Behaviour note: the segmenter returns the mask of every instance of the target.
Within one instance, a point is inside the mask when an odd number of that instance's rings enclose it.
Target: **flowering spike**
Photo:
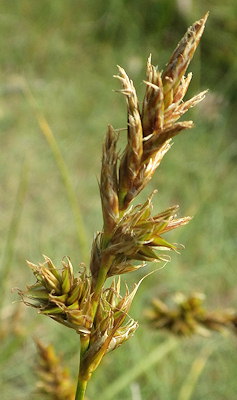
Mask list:
[[[139,168],[142,155],[143,147],[142,143],[143,137],[143,133],[141,120],[139,107],[136,92],[132,81],[128,77],[123,68],[119,67],[118,66],[120,75],[115,77],[119,78],[122,83],[123,87],[122,93],[125,94],[127,100],[128,118],[128,141],[127,146],[125,150],[120,164],[119,175],[119,194],[120,208],[123,209],[124,203],[124,199],[127,193],[133,185],[133,182],[136,177]]]
[[[74,396],[75,388],[70,377],[68,370],[62,366],[62,362],[60,358],[56,355],[54,348],[52,345],[45,346],[42,342],[37,339],[35,341],[37,348],[38,356],[37,361],[36,372],[38,377],[37,388],[37,392],[48,395],[56,400],[73,400]]]
[[[104,222],[104,234],[109,237],[110,234],[116,224],[119,215],[118,200],[118,193],[117,170],[117,155],[116,150],[117,136],[111,125],[109,125],[104,146],[103,147],[102,166],[101,171],[100,190],[102,206]]]
[[[41,314],[47,315],[58,322],[71,328],[76,330],[79,334],[89,333],[91,326],[90,303],[90,298],[91,284],[90,280],[86,275],[84,271],[80,273],[79,278],[75,278],[73,274],[73,268],[69,259],[62,262],[63,268],[60,276],[60,273],[49,259],[46,259],[45,263],[37,265],[28,262],[28,264],[35,274],[37,281],[34,285],[28,287],[27,291],[18,291],[24,302],[27,305],[37,308]],[[51,273],[53,267],[57,274]],[[58,274],[59,275],[58,279],[54,276]],[[26,299],[30,299],[29,303]]]
[[[157,298],[153,299],[151,308],[146,313],[147,318],[151,325],[156,329],[165,329],[178,336],[190,336],[194,334],[198,334],[204,336],[209,336],[212,331],[222,332],[228,330],[237,334],[237,315],[236,311],[232,310],[208,311],[203,307],[203,303],[206,297],[201,293],[193,293],[189,296],[187,296],[182,293],[176,293],[173,299],[175,304],[175,308],[169,308],[164,302]]]
[[[170,105],[176,93],[179,84],[188,67],[191,60],[198,45],[204,30],[206,21],[208,17],[209,13],[206,13],[200,20],[195,22],[188,30],[182,39],[177,46],[168,63],[165,69],[162,74],[162,79],[164,87],[165,102],[166,107]]]

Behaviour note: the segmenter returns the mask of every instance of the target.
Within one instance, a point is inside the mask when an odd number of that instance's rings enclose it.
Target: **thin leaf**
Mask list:
[[[136,379],[141,376],[145,373],[151,368],[155,365],[162,361],[164,357],[166,357],[168,353],[172,351],[178,345],[178,341],[173,338],[168,340],[162,344],[159,344],[156,348],[152,350],[150,354],[149,354],[133,367],[128,370],[126,370],[124,374],[120,375],[117,380],[116,380],[111,384],[107,385],[106,389],[102,393],[99,399],[108,400],[114,399],[114,397],[129,385]]]
[[[182,386],[178,396],[177,400],[190,400],[197,384],[199,378],[213,350],[213,349],[208,348],[204,348],[200,355],[196,358],[192,365],[191,369],[185,381]]]
[[[88,257],[88,245],[87,234],[85,226],[79,204],[77,196],[72,183],[69,171],[55,137],[45,117],[40,111],[36,101],[30,89],[26,85],[25,90],[25,94],[27,99],[31,105],[36,119],[40,128],[41,132],[44,136],[51,150],[57,166],[61,175],[62,181],[64,185],[74,218],[76,226],[78,242],[83,260],[87,261]]]

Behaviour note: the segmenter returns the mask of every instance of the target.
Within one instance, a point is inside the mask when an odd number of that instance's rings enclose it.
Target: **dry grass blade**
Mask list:
[[[115,398],[115,396],[122,392],[124,389],[136,379],[140,377],[147,372],[153,367],[163,360],[163,358],[167,356],[170,352],[174,350],[178,344],[177,340],[170,339],[165,342],[159,345],[154,349],[153,349],[151,353],[147,354],[145,358],[143,359],[133,367],[128,370],[123,374],[117,378],[114,382],[108,385],[99,398],[99,400],[111,400]]]
[[[193,363],[193,364],[189,373],[183,385],[182,386],[178,396],[177,400],[190,400],[197,384],[199,378],[204,369],[209,358],[213,351],[213,349],[208,348],[205,348]]]
[[[54,135],[48,123],[43,114],[39,111],[39,107],[31,91],[27,85],[24,89],[25,95],[31,106],[33,110],[36,119],[40,128],[41,133],[43,134],[51,150],[56,163],[60,173],[67,195],[75,221],[76,225],[77,237],[82,258],[86,263],[88,256],[88,247],[87,234],[85,226],[79,204],[77,196],[72,184],[70,174],[59,147]]]

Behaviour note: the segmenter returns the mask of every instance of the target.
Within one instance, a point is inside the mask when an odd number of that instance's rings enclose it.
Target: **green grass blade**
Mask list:
[[[101,400],[110,400],[112,399],[132,382],[139,377],[145,373],[151,368],[155,365],[159,363],[162,359],[178,345],[178,341],[172,338],[159,345],[159,346],[152,350],[152,352],[145,357],[138,363],[133,367],[128,370],[123,374],[116,380],[111,384],[107,386],[107,387],[100,397]]]
[[[186,379],[182,386],[178,396],[177,400],[190,400],[197,384],[199,378],[213,350],[209,348],[204,348],[200,355],[200,356],[197,357],[193,363],[189,374],[188,374]]]
[[[85,226],[79,204],[77,196],[73,186],[68,168],[65,162],[58,144],[52,130],[43,114],[39,110],[37,103],[32,93],[27,86],[25,89],[25,94],[28,100],[31,105],[33,110],[41,132],[45,138],[50,148],[57,166],[60,173],[63,184],[64,185],[75,222],[78,242],[82,258],[84,262],[88,261],[88,256],[89,252],[88,245],[87,234]]]
[[[0,294],[1,292],[0,301],[0,310],[4,300],[4,296],[6,289],[6,285],[4,285],[8,283],[8,278],[10,273],[13,255],[14,253],[14,246],[18,231],[20,222],[20,218],[22,213],[26,193],[27,189],[27,168],[25,163],[24,163],[21,170],[19,182],[17,191],[13,210],[8,232],[6,240],[5,248],[3,254],[1,263],[0,278]]]

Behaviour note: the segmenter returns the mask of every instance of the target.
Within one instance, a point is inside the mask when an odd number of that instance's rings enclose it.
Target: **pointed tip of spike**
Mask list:
[[[208,10],[201,19],[201,21],[202,19],[204,23],[205,23],[209,16],[210,12]]]

